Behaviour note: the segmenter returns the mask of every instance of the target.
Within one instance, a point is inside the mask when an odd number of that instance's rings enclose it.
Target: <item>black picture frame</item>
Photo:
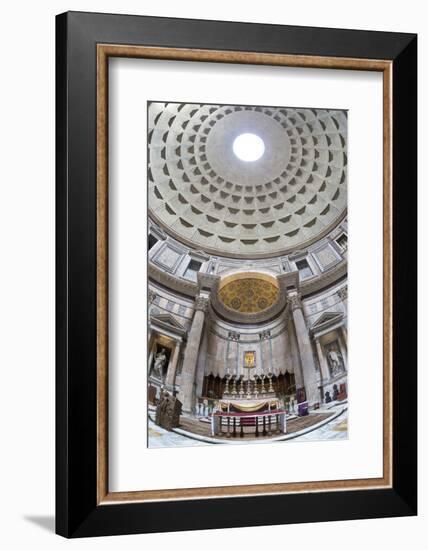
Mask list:
[[[56,533],[66,537],[76,537],[342,520],[415,515],[417,510],[417,248],[417,35],[411,34],[288,26],[72,12],[56,17],[56,375]],[[367,60],[387,60],[392,62],[392,236],[392,325],[393,479],[391,488],[329,491],[222,498],[97,504],[97,308],[96,291],[97,261],[96,251],[97,95],[97,65],[96,48],[99,43],[211,50],[254,52]]]

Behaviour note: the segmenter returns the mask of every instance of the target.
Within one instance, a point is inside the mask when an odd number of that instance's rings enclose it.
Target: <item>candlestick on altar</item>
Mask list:
[[[244,375],[240,375],[240,380],[239,395],[242,396],[244,395]]]
[[[226,380],[225,385],[225,389],[224,393],[227,394],[229,394],[229,381],[231,377],[230,373],[228,372],[225,377]]]
[[[248,373],[247,384],[247,398],[250,398],[252,393],[251,388],[251,369],[255,369],[255,365],[249,365],[245,364],[244,367],[245,368],[246,368]]]
[[[261,393],[264,394],[266,390],[264,383],[265,378],[265,374],[263,374],[260,376],[261,380]]]
[[[231,393],[232,395],[236,395],[237,393],[237,376],[234,374],[232,377],[232,389]]]
[[[269,393],[273,393],[274,391],[274,389],[272,383],[273,374],[270,370],[268,373],[269,386],[268,391]]]

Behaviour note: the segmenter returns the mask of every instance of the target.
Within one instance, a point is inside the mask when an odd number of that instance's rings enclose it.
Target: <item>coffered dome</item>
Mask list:
[[[153,220],[175,238],[194,248],[199,248],[214,254],[239,257],[260,257],[276,255],[304,247],[321,238],[345,216],[347,187],[346,168],[346,112],[338,110],[259,107],[173,103],[150,103],[149,108],[149,213]],[[256,160],[241,160],[234,146],[235,140],[246,133],[258,138],[261,153]]]

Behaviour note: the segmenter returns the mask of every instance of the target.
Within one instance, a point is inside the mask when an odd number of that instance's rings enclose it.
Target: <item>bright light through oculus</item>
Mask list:
[[[258,136],[254,134],[250,133],[240,134],[234,141],[233,144],[233,151],[236,156],[241,160],[247,162],[252,162],[257,160],[261,158],[264,153],[265,149],[264,141]]]

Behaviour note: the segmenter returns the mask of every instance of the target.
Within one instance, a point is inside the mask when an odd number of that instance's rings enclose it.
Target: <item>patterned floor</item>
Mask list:
[[[347,430],[348,421],[347,416],[347,411],[346,411],[337,418],[333,420],[329,423],[311,432],[301,435],[293,441],[305,441],[328,440],[336,440],[347,439],[348,435]]]
[[[148,429],[149,447],[152,448],[175,447],[184,447],[205,445],[205,443],[185,437],[179,434],[173,432],[169,432],[158,426],[149,419],[149,431]]]
[[[282,443],[287,443],[295,441],[339,440],[343,439],[347,439],[348,435],[347,430],[347,409],[343,414],[326,424],[309,432]],[[161,428],[149,419],[149,447],[152,448],[199,446],[208,444],[173,432],[169,432]]]

